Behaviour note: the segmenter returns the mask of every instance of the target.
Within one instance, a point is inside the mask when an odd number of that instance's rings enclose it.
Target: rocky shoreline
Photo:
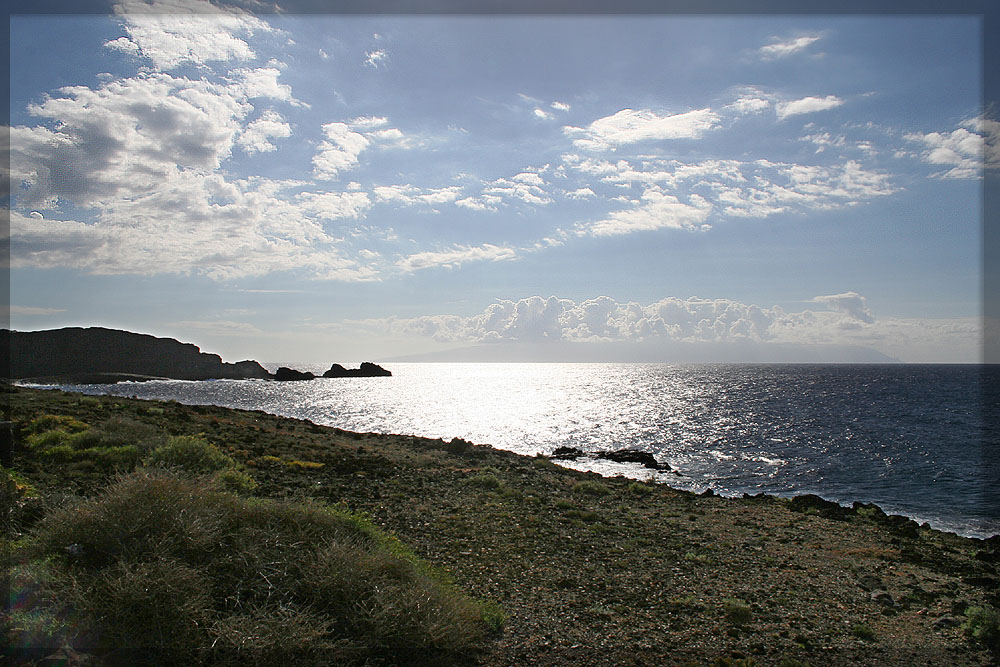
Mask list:
[[[994,618],[1000,603],[1000,537],[980,540],[937,531],[863,503],[846,508],[814,496],[725,498],[567,469],[544,457],[526,457],[461,440],[443,441],[400,435],[354,433],[259,412],[17,388],[8,395],[8,419],[21,424],[40,414],[64,414],[94,425],[112,419],[140,422],[180,434],[201,434],[246,467],[257,483],[256,496],[311,498],[365,513],[433,563],[447,568],[463,591],[498,602],[508,615],[504,632],[469,664],[570,666],[623,665],[996,665],[996,627],[974,619]],[[52,465],[15,446],[13,467],[44,492],[90,494],[106,481],[107,473],[82,464]]]
[[[33,384],[96,384],[171,379],[184,380],[239,379],[260,379],[280,381],[314,380],[317,375],[284,367],[271,374],[258,361],[248,360],[233,363],[223,362],[219,355],[204,353],[197,346],[172,339],[99,327],[68,327],[54,330],[26,332],[0,330],[0,368],[7,370],[7,379]],[[391,372],[371,362],[365,362],[357,369],[347,369],[336,362],[321,376],[325,378],[370,377],[391,377]]]

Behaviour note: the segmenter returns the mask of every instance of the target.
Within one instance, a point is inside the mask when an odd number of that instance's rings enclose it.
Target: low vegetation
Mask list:
[[[344,664],[449,664],[471,655],[496,623],[496,612],[466,598],[442,575],[399,542],[357,515],[315,503],[242,499],[219,490],[207,478],[195,479],[167,469],[145,468],[119,477],[100,495],[52,511],[37,524],[18,550],[23,563],[15,570],[14,591],[21,601],[10,619],[11,645],[51,650],[67,644],[119,662],[151,655],[217,664],[258,664],[283,660]]]
[[[0,469],[0,497],[12,510],[4,516],[14,605],[2,617],[0,656],[16,664],[441,664],[554,667],[614,665],[986,665],[997,661],[1000,539],[971,540],[935,531],[869,506],[842,508],[813,497],[792,502],[764,496],[736,500],[684,492],[659,484],[568,470],[543,457],[522,457],[465,441],[354,433],[257,412],[8,387],[7,418],[15,424],[13,465]]]

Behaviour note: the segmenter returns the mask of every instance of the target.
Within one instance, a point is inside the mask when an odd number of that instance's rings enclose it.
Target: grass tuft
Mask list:
[[[577,482],[573,485],[571,489],[573,493],[595,496],[605,496],[611,494],[611,489],[605,484],[598,482],[586,480]]]

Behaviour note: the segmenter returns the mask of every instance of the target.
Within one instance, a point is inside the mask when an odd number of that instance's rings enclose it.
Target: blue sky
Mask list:
[[[323,361],[373,359],[475,346],[485,350],[563,344],[600,353],[603,345],[635,346],[637,360],[659,347],[863,347],[903,361],[976,361],[981,351],[981,179],[997,166],[997,125],[982,109],[982,20],[975,16],[362,16],[257,14],[185,0],[149,4],[128,0],[102,16],[11,16],[11,325],[22,331],[72,325],[113,326],[191,341],[228,359]]]

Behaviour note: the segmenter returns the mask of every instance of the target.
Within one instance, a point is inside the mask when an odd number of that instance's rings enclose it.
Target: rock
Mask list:
[[[945,615],[934,620],[933,627],[937,630],[954,627],[961,625],[962,621],[961,621],[953,616]]]
[[[388,377],[392,375],[391,372],[372,362],[363,362],[358,369],[348,369],[340,364],[334,363],[323,375],[324,378],[363,377]]]
[[[671,470],[670,466],[665,463],[659,463],[651,453],[638,450],[626,449],[615,451],[602,451],[597,453],[597,458],[609,460],[622,463],[628,462],[633,463],[639,463],[648,468],[659,470]]]
[[[549,458],[560,460],[574,460],[584,455],[584,452],[578,448],[562,446],[557,448],[550,454]]]
[[[803,494],[805,495],[796,496],[791,499],[790,504],[791,509],[797,511],[805,513],[814,513],[824,517],[839,520],[847,520],[853,512],[853,510],[842,506],[837,503],[826,500],[814,494]]]
[[[895,607],[895,602],[890,594],[884,590],[875,590],[870,595],[871,600],[884,607]]]
[[[279,367],[272,378],[277,381],[295,381],[312,380],[317,376],[310,372],[304,372],[284,367]]]

